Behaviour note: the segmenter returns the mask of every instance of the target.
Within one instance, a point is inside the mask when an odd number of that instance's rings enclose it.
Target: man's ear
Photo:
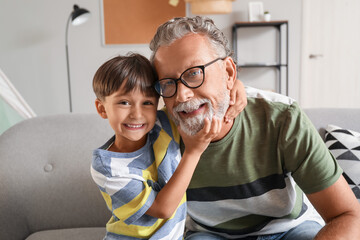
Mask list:
[[[227,74],[228,79],[226,79],[227,87],[228,90],[231,90],[233,88],[235,80],[237,79],[237,69],[236,65],[231,57],[227,57],[224,59],[225,63],[225,67]]]
[[[102,101],[101,100],[97,98],[95,101],[95,105],[98,113],[102,118],[107,119],[107,116],[105,106],[104,106]]]

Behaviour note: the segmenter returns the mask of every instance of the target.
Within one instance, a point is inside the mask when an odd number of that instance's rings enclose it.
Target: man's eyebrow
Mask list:
[[[180,74],[177,76],[170,76],[171,73],[167,73],[165,76],[160,78],[160,79],[169,78],[175,78],[179,77],[182,73],[190,68],[197,66],[200,66],[206,64],[205,62],[204,64],[202,59],[195,59],[190,62],[190,63],[185,65],[185,67],[181,70],[179,70],[180,72],[176,74]],[[172,75],[174,75],[173,73]]]
[[[197,59],[195,60],[193,60],[186,69],[193,67],[203,65],[207,63],[203,63],[203,60]]]
[[[189,64],[185,65],[184,69],[182,69],[181,73],[182,73],[190,68],[203,65],[207,63],[203,63],[203,60],[199,59],[194,59],[196,60],[191,61]]]

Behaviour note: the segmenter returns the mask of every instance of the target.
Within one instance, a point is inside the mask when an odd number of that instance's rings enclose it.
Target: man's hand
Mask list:
[[[230,105],[225,115],[224,120],[227,123],[234,119],[235,118],[239,115],[241,111],[243,111],[247,104],[247,98],[245,90],[243,83],[239,80],[234,81],[234,87],[231,89],[230,94]]]

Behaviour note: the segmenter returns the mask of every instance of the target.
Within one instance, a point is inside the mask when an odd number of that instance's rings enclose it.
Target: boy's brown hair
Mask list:
[[[119,89],[124,83],[124,91],[129,92],[138,89],[147,96],[154,96],[159,97],[154,88],[153,85],[157,78],[156,72],[155,71],[147,58],[139,54],[131,53],[125,56],[118,56],[113,58],[102,64],[95,74],[93,80],[93,89],[98,99],[104,101],[106,97],[119,90]]]

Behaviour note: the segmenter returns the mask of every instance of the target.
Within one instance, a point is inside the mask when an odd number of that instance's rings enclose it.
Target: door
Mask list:
[[[360,0],[303,0],[303,28],[302,51],[302,58],[300,90],[300,103],[302,107],[311,108],[315,107],[354,108],[360,108]]]

